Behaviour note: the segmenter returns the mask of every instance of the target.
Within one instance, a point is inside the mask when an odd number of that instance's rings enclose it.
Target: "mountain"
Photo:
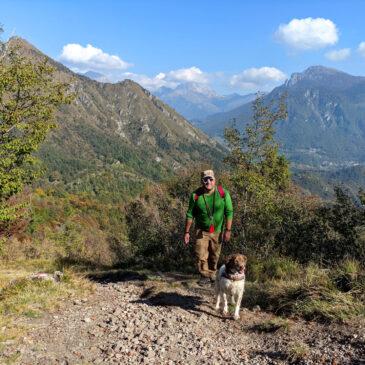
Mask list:
[[[317,195],[327,200],[331,200],[335,198],[334,187],[338,186],[343,189],[356,201],[358,196],[359,190],[365,188],[365,166],[361,165],[354,166],[332,170],[326,170],[320,169],[303,171],[294,169],[292,178],[295,183],[302,187],[302,189],[306,192]]]
[[[287,93],[288,120],[279,122],[277,126],[277,137],[282,144],[282,148],[288,157],[297,167],[306,168],[310,167],[335,168],[365,163],[365,77],[355,76],[333,69],[320,66],[313,66],[301,73],[295,73],[282,85],[276,88],[264,97],[264,101],[277,100],[281,94]],[[222,136],[224,127],[228,125],[235,119],[239,126],[243,127],[252,117],[251,102],[228,112],[210,116],[198,126],[211,136]]]
[[[189,120],[196,121],[202,120],[209,115],[230,110],[246,103],[254,99],[254,94],[245,95],[233,94],[222,96],[219,95],[214,91],[206,86],[191,82],[178,85],[175,89],[164,87],[159,88],[154,94]]]
[[[88,72],[81,73],[79,74],[85,76],[93,80],[101,82],[107,82],[109,81],[107,77],[103,74],[99,72],[91,71],[86,71]]]
[[[132,190],[143,181],[156,180],[173,174],[179,169],[190,169],[194,164],[206,162],[217,167],[222,159],[225,149],[192,125],[172,109],[135,82],[128,80],[114,84],[97,82],[87,77],[74,73],[62,65],[48,58],[49,62],[57,69],[55,77],[70,83],[77,96],[72,104],[61,107],[57,114],[58,128],[52,131],[40,150],[39,155],[46,165],[49,179],[55,182],[62,182],[72,190],[87,191],[97,194],[99,190],[108,186],[109,190]],[[24,56],[36,60],[47,57],[23,39],[13,37],[9,42],[11,46],[17,46]]]

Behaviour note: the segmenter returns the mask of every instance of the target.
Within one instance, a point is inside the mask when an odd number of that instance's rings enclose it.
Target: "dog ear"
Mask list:
[[[232,254],[228,256],[226,260],[225,267],[226,265],[226,270],[229,271],[233,269],[236,265],[236,262],[237,254]]]
[[[247,256],[243,255],[242,256],[243,259],[245,264],[247,263]]]

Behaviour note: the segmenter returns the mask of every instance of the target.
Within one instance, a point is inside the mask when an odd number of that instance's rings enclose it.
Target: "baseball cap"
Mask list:
[[[214,178],[214,174],[213,170],[206,170],[201,173],[201,178],[203,179],[207,177],[212,177],[214,180],[215,176]]]

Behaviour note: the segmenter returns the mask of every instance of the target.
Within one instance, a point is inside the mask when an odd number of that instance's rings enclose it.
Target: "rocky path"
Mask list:
[[[91,297],[68,303],[62,310],[32,322],[33,328],[17,348],[8,347],[6,351],[10,354],[17,353],[16,363],[23,364],[185,364],[285,364],[293,363],[302,364],[365,364],[365,335],[363,325],[321,325],[313,322],[289,321],[287,325],[276,330],[270,327],[265,331],[265,325],[273,319],[272,315],[256,310],[242,309],[240,321],[235,321],[217,315],[213,309],[213,290],[210,286],[200,287],[191,280],[177,276],[165,276],[151,280],[142,275],[125,273],[102,277],[94,277],[97,282],[97,289]]]

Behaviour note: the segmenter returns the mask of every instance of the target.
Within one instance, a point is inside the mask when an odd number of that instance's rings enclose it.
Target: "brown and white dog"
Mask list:
[[[215,308],[218,312],[222,301],[223,305],[223,315],[228,315],[228,296],[232,305],[235,305],[234,314],[234,318],[235,320],[239,319],[239,312],[245,285],[245,270],[247,259],[247,257],[241,254],[234,254],[229,256],[225,264],[221,266],[217,274],[215,283],[216,303]]]

